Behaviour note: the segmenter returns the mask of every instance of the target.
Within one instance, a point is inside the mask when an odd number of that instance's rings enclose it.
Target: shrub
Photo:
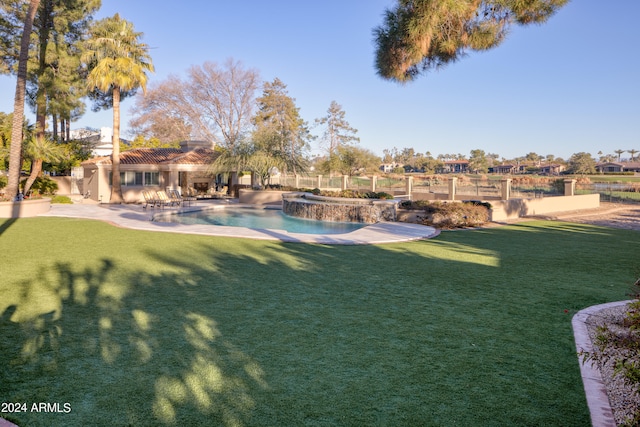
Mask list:
[[[73,202],[68,196],[56,195],[52,197],[51,203],[64,204],[72,204]]]
[[[476,227],[488,222],[490,205],[489,203],[476,201],[459,203],[455,202],[410,201],[404,201],[400,206],[404,208],[424,211],[425,216],[419,217],[422,224],[447,229],[470,227]]]
[[[3,188],[5,188],[8,184],[8,178],[6,176],[2,175],[0,175],[0,189]]]
[[[46,176],[41,177],[37,177],[32,185],[30,190],[32,194],[53,195],[58,190],[58,186],[57,182]],[[23,188],[26,180],[23,180],[22,184]]]

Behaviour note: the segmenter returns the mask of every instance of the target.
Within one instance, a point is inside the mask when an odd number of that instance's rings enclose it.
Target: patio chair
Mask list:
[[[190,206],[191,202],[193,202],[197,201],[197,198],[193,196],[185,195],[181,195],[178,190],[171,190],[170,193],[170,197],[181,201],[182,205],[188,204]]]
[[[169,205],[169,206],[173,206],[176,202],[167,195],[165,191],[159,190],[161,191],[156,191],[157,199],[158,204],[159,204],[163,207]]]
[[[149,206],[154,207],[158,204],[158,201],[156,197],[154,197],[150,191],[142,191],[143,196],[144,198],[144,202],[143,209],[145,209]]]

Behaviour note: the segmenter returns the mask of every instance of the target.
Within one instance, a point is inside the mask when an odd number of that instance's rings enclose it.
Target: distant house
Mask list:
[[[390,163],[386,163],[382,164],[379,168],[382,172],[387,173],[391,173],[395,169],[402,166],[401,164],[394,162]]]
[[[601,173],[611,173],[634,172],[640,172],[640,162],[606,162],[604,163],[600,163],[596,165],[596,170]]]
[[[443,166],[436,171],[439,173],[467,173],[469,168],[469,162],[466,160],[449,160],[443,162]]]
[[[540,167],[540,173],[546,175],[559,175],[565,170],[565,166],[564,165],[556,164],[549,164]]]
[[[213,149],[213,144],[203,141],[182,141],[179,148],[140,148],[122,152],[120,156],[120,173],[124,200],[128,203],[135,203],[143,200],[142,191],[147,190],[155,191],[170,189],[178,189],[185,195],[188,188],[200,193],[206,193],[220,183],[219,177],[212,176],[209,172],[209,166],[220,154]],[[82,163],[84,171],[84,192],[89,194],[90,198],[96,201],[108,202],[111,194],[111,180],[112,162],[110,156],[93,158]]]
[[[502,175],[509,174],[515,174],[517,169],[515,165],[509,164],[505,164],[507,165],[497,165],[490,168],[489,167],[489,172]]]
[[[110,156],[113,151],[113,143],[112,145],[113,131],[111,127],[103,127],[99,130],[84,128],[70,131],[70,139],[80,141],[86,144],[91,150],[92,156],[96,157],[105,156]],[[126,144],[130,141],[120,138],[121,142]]]

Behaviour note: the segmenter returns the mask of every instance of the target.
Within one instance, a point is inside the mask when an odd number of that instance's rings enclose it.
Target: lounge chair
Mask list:
[[[153,207],[157,206],[159,201],[158,201],[157,197],[154,197],[150,191],[142,191],[143,196],[144,198],[144,202],[143,209],[145,209],[149,206]]]
[[[182,200],[171,197],[164,191],[157,191],[156,193],[160,202],[164,204],[165,205],[173,206],[174,205],[179,206]]]
[[[186,202],[189,205],[193,202],[197,201],[197,198],[188,195],[184,196],[181,195],[178,190],[170,190],[169,195],[170,199],[178,200],[184,206]]]

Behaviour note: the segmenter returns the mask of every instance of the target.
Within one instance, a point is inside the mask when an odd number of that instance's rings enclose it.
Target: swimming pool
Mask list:
[[[350,233],[369,224],[320,221],[290,217],[284,214],[278,209],[266,209],[243,207],[225,207],[220,208],[178,213],[154,217],[154,221],[184,224],[197,224],[242,227],[254,229],[267,229],[284,230],[291,233],[316,234],[337,234]]]

